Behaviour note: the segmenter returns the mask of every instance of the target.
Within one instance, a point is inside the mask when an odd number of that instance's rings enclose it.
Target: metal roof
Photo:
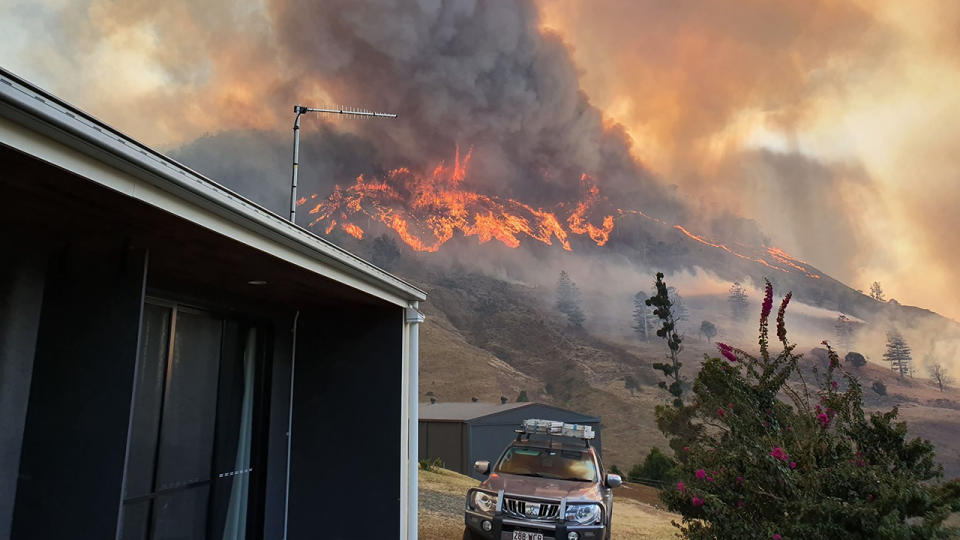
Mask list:
[[[271,254],[317,271],[318,266],[305,264],[300,260],[304,255],[328,268],[336,269],[334,279],[353,285],[362,284],[388,293],[386,297],[411,302],[423,301],[427,296],[423,291],[305,229],[126,135],[0,67],[0,120],[5,119],[130,175],[186,203],[180,216],[222,233],[230,232],[238,226],[246,234],[252,233],[273,242],[261,243],[257,246]],[[0,128],[0,143],[30,153],[39,144],[30,134],[16,133],[11,124],[2,124]],[[126,194],[149,201],[151,194],[133,187]],[[196,207],[213,213],[217,219],[202,220],[196,216]],[[100,184],[117,190],[115,181],[101,180]],[[91,175],[74,171],[97,182]],[[263,246],[274,246],[279,249],[269,249]]]
[[[518,402],[502,404],[498,403],[472,402],[440,402],[432,404],[421,403],[419,409],[419,420],[426,420],[456,422],[464,422],[494,415],[516,409],[531,406],[547,407],[564,413],[573,414],[589,419],[587,422],[600,422],[599,418],[538,402]]]

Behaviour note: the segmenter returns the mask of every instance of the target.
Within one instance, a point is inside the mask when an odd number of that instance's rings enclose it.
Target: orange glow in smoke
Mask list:
[[[442,161],[427,174],[418,174],[404,167],[389,170],[383,178],[367,178],[360,174],[348,187],[337,185],[325,200],[311,194],[310,226],[322,229],[327,236],[337,228],[358,239],[365,237],[365,231],[356,222],[379,223],[394,231],[402,241],[416,251],[435,252],[458,233],[466,237],[475,236],[481,245],[495,240],[511,248],[518,248],[524,236],[551,246],[555,242],[568,251],[572,250],[570,240],[573,236],[588,238],[599,247],[608,244],[617,219],[626,215],[635,215],[679,231],[691,240],[777,271],[789,273],[792,268],[813,279],[820,279],[819,275],[809,270],[803,262],[776,248],[747,248],[745,254],[691,232],[681,225],[672,225],[637,210],[614,210],[593,179],[585,172],[580,178],[583,197],[573,203],[561,203],[551,210],[531,206],[518,200],[485,195],[469,189],[467,182],[472,149],[462,156],[458,146],[452,165]],[[297,203],[306,204],[305,197]]]

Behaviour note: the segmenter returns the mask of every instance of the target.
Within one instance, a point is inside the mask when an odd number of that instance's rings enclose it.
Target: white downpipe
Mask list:
[[[417,310],[418,305],[414,304],[406,310],[406,321],[409,326],[408,427],[408,460],[407,529],[406,540],[414,540],[418,539],[418,472],[419,466],[418,457],[419,453],[418,446],[418,416],[419,394],[418,390],[419,350],[419,324],[424,321],[424,315]]]
[[[289,397],[288,420],[288,429],[286,433],[287,441],[286,466],[284,510],[283,540],[288,540],[288,525],[290,494],[291,458],[292,439],[295,375],[297,333],[300,310],[298,309],[295,313],[291,330],[291,364]]]

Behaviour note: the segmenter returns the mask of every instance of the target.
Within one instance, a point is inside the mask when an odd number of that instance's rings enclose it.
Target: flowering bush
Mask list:
[[[761,314],[758,358],[726,344],[718,344],[721,358],[706,358],[692,388],[693,396],[682,407],[658,406],[657,423],[670,439],[678,459],[677,482],[660,493],[668,507],[682,515],[681,532],[687,538],[916,538],[947,537],[942,523],[957,500],[957,489],[930,482],[941,475],[930,442],[906,437],[906,424],[896,421],[897,411],[867,414],[862,410],[862,390],[857,380],[844,371],[837,355],[826,342],[829,358],[825,372],[814,367],[815,384],[808,385],[798,367],[800,356],[788,341],[784,316],[791,297],[788,293],[779,308],[775,333],[784,350],[774,356],[769,350],[768,319],[772,310],[773,287],[767,283]]]

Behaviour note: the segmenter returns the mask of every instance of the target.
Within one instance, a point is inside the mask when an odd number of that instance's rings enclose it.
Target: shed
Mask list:
[[[473,462],[481,460],[495,461],[516,435],[515,431],[524,419],[537,418],[590,425],[597,434],[591,443],[599,454],[602,449],[601,443],[600,418],[537,402],[524,402],[499,404],[479,402],[440,402],[431,404],[421,404],[419,411],[419,459],[441,459],[448,469],[479,479],[484,478],[473,471]]]
[[[22,79],[0,69],[0,237],[4,238],[0,289],[0,538],[60,539],[227,538],[416,538],[416,446],[418,303],[426,298],[422,291],[140,143]],[[377,519],[325,519],[319,514],[354,504]],[[377,482],[374,490],[357,475]]]

